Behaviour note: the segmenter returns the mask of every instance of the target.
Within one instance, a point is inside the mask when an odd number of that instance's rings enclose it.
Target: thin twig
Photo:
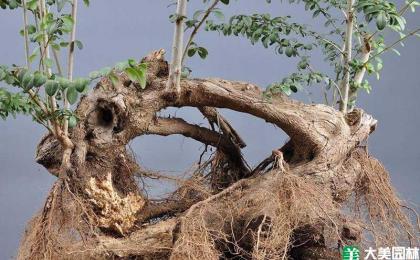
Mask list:
[[[398,12],[398,15],[401,16],[407,11],[412,2],[414,2],[414,0],[411,0],[403,6]],[[373,38],[375,36],[376,36],[377,33],[379,33],[379,30],[377,30],[370,36],[369,40]]]
[[[202,18],[198,24],[194,28],[185,47],[182,57],[181,63],[182,65],[186,57],[186,55],[190,46],[193,41],[194,37],[195,37],[199,30],[206,20],[210,14],[214,9],[217,5],[220,0],[215,0],[205,12]]]
[[[56,50],[54,49],[52,49],[53,55],[56,65],[58,73],[61,76],[63,76],[63,73],[62,68],[60,63],[58,54]]]
[[[420,31],[420,28],[417,28],[398,40],[382,50],[374,55],[371,56],[368,61],[363,64],[365,65],[371,61],[374,58],[391,49],[396,45],[401,42],[410,37],[414,35],[418,32]]]

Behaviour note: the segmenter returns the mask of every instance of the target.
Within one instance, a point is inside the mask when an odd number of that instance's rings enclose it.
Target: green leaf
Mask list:
[[[289,46],[289,47],[286,48],[285,53],[287,57],[291,57],[293,55],[294,51],[294,49],[293,48]]]
[[[66,96],[69,103],[72,104],[76,103],[78,97],[78,93],[75,87],[71,86],[73,87],[69,87],[66,92]]]
[[[9,7],[10,9],[14,9],[18,7],[19,5],[17,1],[15,0],[9,0]]]
[[[126,68],[125,71],[130,79],[132,81],[140,84],[140,86],[143,90],[146,86],[146,74],[141,68],[137,68],[129,67],[130,68]]]
[[[6,76],[6,72],[2,69],[0,67],[0,81],[3,80]]]
[[[228,5],[229,4],[229,0],[220,0],[223,4]]]
[[[137,63],[134,59],[128,59],[128,62],[129,66],[134,67],[138,64]]]
[[[187,55],[190,57],[194,56],[197,50],[197,48],[189,48],[187,52]]]
[[[21,84],[22,84],[21,86],[26,90],[28,90],[33,87],[33,83],[34,75],[32,73],[28,72],[23,76],[23,78]]]
[[[68,33],[69,31],[70,33],[73,27],[74,22],[73,18],[69,15],[64,15],[60,17],[63,22],[62,26],[59,28],[63,31]]]
[[[61,47],[60,46],[60,45],[55,43],[51,43],[50,45],[54,50],[59,51]]]
[[[88,80],[90,79],[83,78],[79,78],[74,81],[74,86],[76,90],[80,93],[82,93],[86,90],[88,86],[90,81]]]
[[[38,72],[35,72],[33,82],[33,86],[37,88],[41,86],[46,83],[47,79],[47,77],[42,74]]]
[[[182,70],[181,71],[181,78],[188,78],[190,75],[192,71],[189,67],[183,66]]]
[[[281,87],[281,91],[285,94],[289,96],[290,94],[291,96],[292,92],[290,88],[290,86],[286,85],[282,85]]]
[[[71,128],[75,127],[77,124],[77,118],[73,115],[71,115],[68,119],[68,127]]]
[[[378,30],[382,30],[386,27],[387,23],[387,18],[385,12],[379,12],[378,16],[376,18],[376,25],[378,29]]]
[[[223,20],[225,19],[225,17],[222,11],[218,9],[214,9],[212,12],[218,19]]]
[[[18,73],[17,77],[20,82],[22,82],[25,75],[31,73],[27,70],[29,69],[21,69]]]
[[[83,0],[84,3],[88,8],[90,4],[90,0]]]
[[[57,81],[53,80],[47,80],[45,84],[45,91],[48,96],[54,96],[56,93],[59,87],[59,83]]]
[[[207,57],[208,53],[207,49],[203,48],[204,47],[199,47],[198,49],[198,53],[201,58],[204,59]]]
[[[64,90],[72,86],[74,84],[71,81],[66,78],[60,77],[55,79],[57,80],[57,81],[59,85],[59,88],[62,90]]]
[[[139,76],[137,72],[134,68],[130,67],[128,68],[126,68],[125,71],[130,80],[134,82],[138,82]]]
[[[138,69],[145,73],[147,72],[147,63],[141,63],[137,66],[138,68]]]
[[[113,85],[113,86],[117,86],[119,83],[119,78],[114,74],[116,73],[111,72],[108,76],[111,81]]]
[[[69,42],[60,42],[60,44],[58,44],[62,47],[67,47],[69,44]]]
[[[29,25],[28,24],[27,29],[28,34],[32,34],[36,32],[36,27],[33,25]]]
[[[144,73],[142,73],[139,79],[139,83],[141,88],[144,89],[146,88],[147,80],[146,82],[146,77]]]
[[[81,41],[77,40],[76,39],[75,43],[78,49],[81,50],[83,49],[83,43]]]
[[[30,0],[32,1],[28,1],[26,4],[26,6],[29,10],[34,11],[38,8],[37,7],[38,0]]]

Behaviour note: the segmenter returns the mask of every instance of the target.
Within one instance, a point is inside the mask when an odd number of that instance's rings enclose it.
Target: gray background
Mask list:
[[[406,42],[406,47],[400,49],[402,57],[389,53],[385,55],[385,67],[381,81],[372,80],[373,95],[363,94],[358,104],[379,120],[379,127],[369,140],[370,152],[382,161],[390,171],[393,183],[403,198],[414,203],[420,203],[418,187],[420,185],[419,164],[420,157],[418,131],[420,125],[419,110],[420,84],[418,67],[420,58],[418,39],[412,38]],[[133,0],[117,1],[93,1],[90,8],[81,7],[77,37],[84,42],[86,48],[76,54],[76,74],[82,76],[93,70],[114,64],[132,57],[139,59],[150,51],[161,48],[169,49],[172,38],[172,27],[167,18],[174,8],[168,6],[168,1],[160,0],[137,1]],[[45,170],[34,162],[34,150],[45,130],[31,122],[30,118],[20,117],[6,121],[0,121],[0,259],[6,259],[14,256],[21,235],[28,220],[42,205],[49,189],[54,180]],[[264,87],[293,71],[295,66],[292,60],[278,56],[260,46],[254,47],[246,40],[232,37],[228,38],[221,37],[216,33],[199,34],[198,43],[204,43],[210,53],[209,57],[203,62],[196,57],[188,61],[188,65],[193,68],[195,77],[218,77],[252,82]],[[142,165],[171,174],[179,174],[188,169],[197,159],[202,145],[179,136],[173,136],[165,138],[149,136],[136,139],[131,145]],[[248,146],[245,150],[245,156],[253,165],[268,155],[273,148],[281,146],[288,138],[279,130],[259,119],[224,110],[225,114],[247,142]],[[21,12],[0,10],[0,64],[24,63],[22,40],[17,33],[21,27]],[[226,10],[227,14],[238,13],[268,12],[278,15],[293,15],[303,22],[315,24],[303,11],[303,7],[277,3],[270,5],[261,0],[246,0],[235,2]],[[183,109],[177,113],[192,121],[200,121],[201,117],[193,110]],[[420,16],[410,14],[408,20],[409,28],[416,28],[420,23]],[[169,190],[164,184],[156,186],[151,193],[156,195]],[[190,7],[190,11],[200,5],[202,1],[195,0]],[[306,95],[298,95],[297,98],[307,101]],[[320,70],[325,66],[320,62],[316,63]]]

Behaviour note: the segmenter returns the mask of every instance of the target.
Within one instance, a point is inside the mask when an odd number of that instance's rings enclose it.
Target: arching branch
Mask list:
[[[236,131],[224,117],[219,113],[218,113],[216,109],[211,107],[200,107],[199,109],[202,114],[207,118],[211,126],[216,125],[217,125],[222,132],[231,139],[233,143],[234,143],[241,148],[243,148],[247,145]]]
[[[247,165],[242,156],[241,151],[237,144],[231,139],[232,135],[223,133],[221,134],[206,128],[190,124],[180,118],[156,118],[148,127],[148,129],[145,134],[156,134],[166,136],[176,134],[180,134],[194,139],[207,145],[210,145],[219,149],[232,161],[241,172],[240,176],[247,176],[250,170]]]
[[[209,129],[188,123],[184,120],[180,118],[156,118],[149,126],[146,134],[156,134],[164,136],[179,134],[192,138],[202,143],[213,146],[217,148],[219,147],[226,152],[232,152],[236,150],[236,147],[231,143],[227,137],[223,135]]]

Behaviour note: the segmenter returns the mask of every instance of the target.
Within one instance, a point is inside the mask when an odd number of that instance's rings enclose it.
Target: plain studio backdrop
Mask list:
[[[420,80],[419,76],[420,46],[417,38],[409,38],[403,48],[399,47],[401,58],[391,52],[384,56],[385,65],[380,82],[372,79],[373,90],[371,95],[362,94],[358,104],[380,121],[378,127],[369,140],[369,151],[382,162],[391,173],[393,184],[403,199],[416,204],[420,203],[419,189],[420,183],[420,140],[419,136],[420,120]],[[85,76],[91,71],[132,58],[140,59],[151,51],[162,48],[170,50],[173,26],[167,17],[175,11],[168,0],[118,0],[93,1],[88,9],[81,4],[76,38],[84,42],[84,49],[76,52],[76,76]],[[0,122],[0,259],[12,258],[15,254],[27,221],[40,209],[55,178],[34,162],[35,147],[46,131],[26,117],[19,116]],[[252,82],[262,87],[279,80],[295,70],[295,60],[274,54],[274,49],[265,49],[259,44],[252,46],[248,40],[236,37],[222,37],[216,32],[198,34],[196,41],[209,49],[209,57],[203,61],[195,57],[188,60],[187,65],[193,69],[193,77],[215,77]],[[178,175],[188,170],[197,159],[203,148],[201,144],[179,136],[163,137],[148,136],[135,139],[131,145],[141,165],[170,174]],[[271,150],[280,147],[288,138],[280,129],[253,117],[229,111],[222,111],[248,144],[244,152],[246,159],[253,165],[270,154]],[[8,11],[0,10],[0,64],[24,64],[24,50],[22,38],[18,33],[22,25],[21,10]],[[233,1],[228,8],[223,7],[226,15],[242,13],[267,12],[273,15],[291,15],[299,21],[321,28],[322,20],[313,21],[301,5],[280,4],[280,0],[268,6],[263,0]],[[199,123],[203,119],[195,110],[184,109],[170,112]],[[150,188],[150,195],[160,195],[170,190],[170,185],[155,183]],[[408,14],[408,28],[413,29],[420,25],[420,15]],[[196,0],[189,5],[190,14],[202,5],[202,1]],[[309,102],[307,94],[297,94],[295,98]],[[308,92],[319,93],[319,89],[308,87]],[[319,69],[326,68],[322,62],[315,62]]]

